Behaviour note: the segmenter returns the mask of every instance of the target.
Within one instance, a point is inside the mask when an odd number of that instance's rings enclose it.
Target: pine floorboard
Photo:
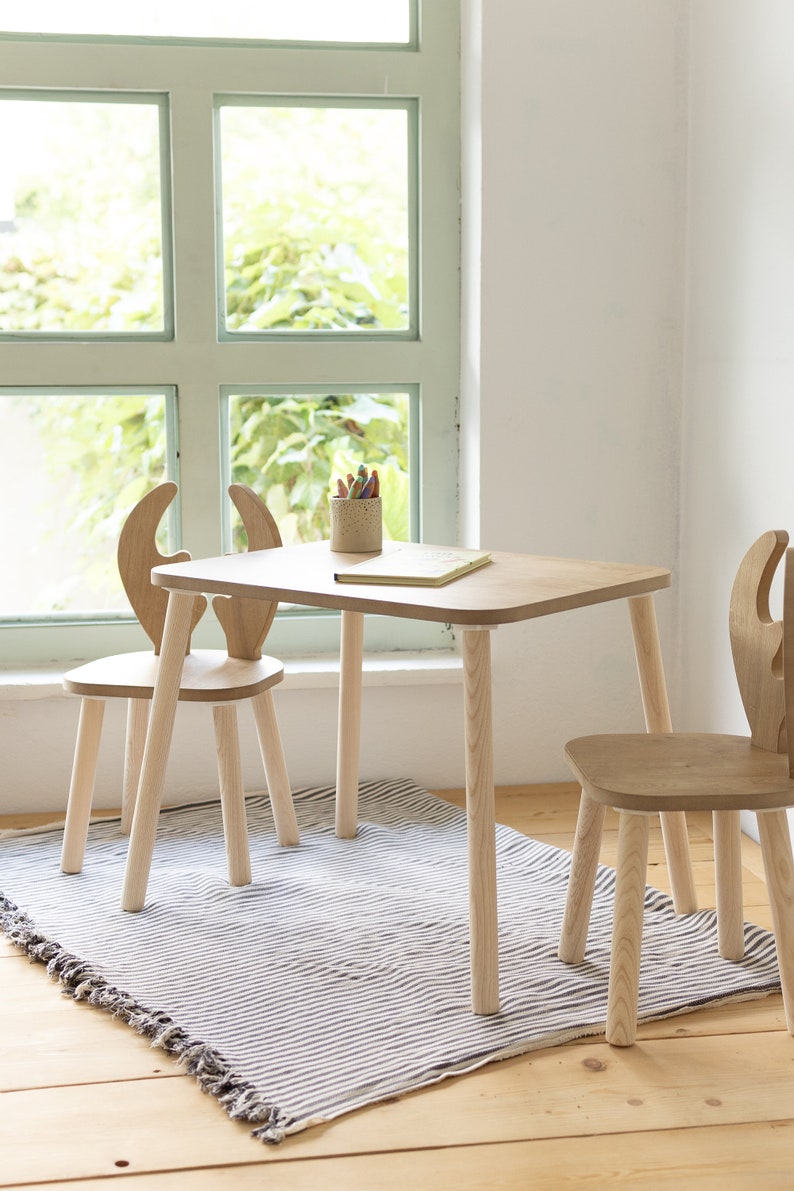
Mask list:
[[[132,1191],[272,1188],[276,1191],[402,1191],[601,1188],[770,1189],[794,1187],[794,1041],[786,1033],[780,995],[679,1016],[641,1027],[637,1046],[622,1051],[598,1039],[532,1052],[312,1128],[272,1148],[250,1139],[248,1125],[232,1122],[192,1079],[127,1027],[93,1009],[61,997],[41,966],[29,963],[5,938],[0,939],[0,1187],[102,1188],[122,1178]],[[498,820],[561,848],[571,846],[579,789],[567,784],[502,788],[497,797]],[[745,837],[743,847],[746,918],[770,926],[759,848]],[[694,815],[689,824],[700,905],[714,905],[709,817]],[[648,882],[669,890],[659,831],[654,829]],[[601,859],[615,862],[616,820],[609,817]],[[50,822],[53,815],[0,818],[0,828]],[[462,791],[437,792],[462,806]]]

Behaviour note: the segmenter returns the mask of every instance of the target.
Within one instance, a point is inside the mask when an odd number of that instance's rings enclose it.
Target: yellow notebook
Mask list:
[[[428,586],[440,586],[492,561],[490,553],[477,550],[452,548],[443,550],[435,549],[403,549],[367,560],[333,576],[337,582],[378,584],[394,584]]]

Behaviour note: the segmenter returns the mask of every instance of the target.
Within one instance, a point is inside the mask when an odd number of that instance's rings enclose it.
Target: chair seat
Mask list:
[[[585,791],[593,800],[622,809],[643,812],[683,810],[769,810],[794,805],[794,780],[789,775],[788,755],[776,753],[755,747],[748,736],[676,733],[672,734],[637,734],[588,736],[575,739],[566,744],[566,757]]]
[[[256,660],[232,658],[222,649],[196,649],[186,655],[179,695],[180,701],[216,703],[246,699],[267,690],[282,681],[284,674],[282,663],[274,657],[264,656]],[[89,697],[124,697],[136,699],[152,699],[158,659],[152,650],[130,653],[104,657],[84,664],[64,674],[63,685],[67,692]]]

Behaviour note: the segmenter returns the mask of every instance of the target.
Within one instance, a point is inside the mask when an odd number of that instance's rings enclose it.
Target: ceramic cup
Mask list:
[[[333,495],[330,499],[330,548],[333,551],[354,553],[375,552],[382,549],[382,502],[380,497],[361,499],[348,499]]]

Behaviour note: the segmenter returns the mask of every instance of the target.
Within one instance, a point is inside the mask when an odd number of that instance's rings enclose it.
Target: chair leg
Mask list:
[[[787,813],[784,809],[767,812],[759,812],[757,816],[761,846],[771,909],[782,988],[787,1027],[790,1034],[794,1035],[794,862]]]
[[[741,960],[744,954],[744,934],[740,811],[713,811],[713,830],[715,850],[715,876],[719,955],[730,960]]]
[[[249,884],[252,878],[238,735],[236,708],[235,703],[224,703],[213,706],[213,712],[223,823],[230,885],[241,886]]]
[[[571,964],[580,964],[584,958],[594,892],[606,806],[593,800],[582,790],[576,829],[566,902],[562,925],[558,954],[560,961]]]
[[[122,794],[121,833],[129,836],[135,807],[148,725],[149,700],[130,698],[128,702],[125,749],[124,777]]]
[[[279,844],[283,846],[291,846],[299,844],[299,832],[275,709],[271,690],[266,690],[252,698],[252,704],[260,750]]]
[[[646,815],[624,812],[620,816],[616,886],[606,1026],[606,1042],[618,1046],[631,1046],[636,1037],[644,900],[647,872],[649,821]]]
[[[77,737],[74,756],[61,857],[61,870],[66,873],[79,873],[82,869],[91,808],[93,799],[98,755],[105,705],[105,700],[83,697],[81,703]]]
[[[672,726],[653,596],[649,595],[629,597],[628,602],[639,679],[647,731],[651,733],[671,733]],[[675,911],[679,914],[689,914],[697,911],[697,900],[685,814],[679,810],[661,813],[662,834]]]

